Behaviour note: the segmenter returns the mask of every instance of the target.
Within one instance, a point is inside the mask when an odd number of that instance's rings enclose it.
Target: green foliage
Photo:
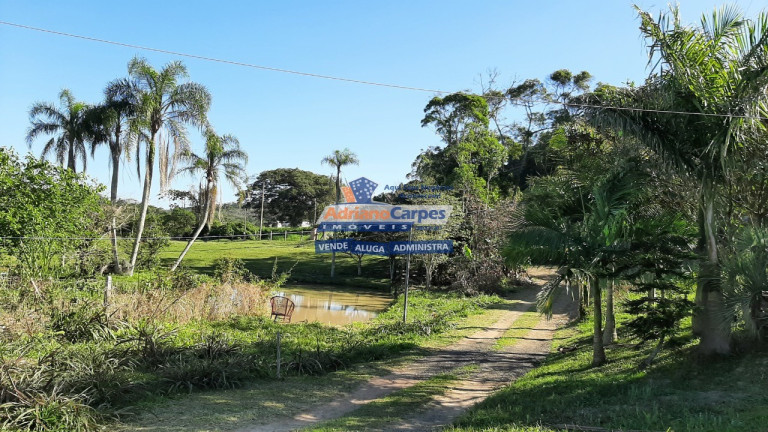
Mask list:
[[[315,222],[315,210],[319,213],[325,206],[334,203],[333,183],[332,178],[296,168],[292,169],[282,168],[262,172],[250,186],[249,193],[245,202],[246,206],[254,211],[258,217],[260,213],[263,187],[264,191],[264,219],[266,223],[287,222],[292,226],[297,227],[304,221]]]
[[[50,321],[48,325],[50,330],[59,337],[70,342],[80,342],[100,339],[111,336],[108,320],[106,312],[102,306],[93,301],[77,299],[73,299],[73,304],[68,305],[67,309],[61,309],[52,305],[49,306]]]
[[[342,202],[341,187],[342,180],[341,179],[341,171],[343,167],[350,165],[359,165],[359,160],[356,154],[347,148],[342,149],[344,150],[335,150],[332,154],[325,157],[321,160],[321,163],[332,167],[336,168],[336,176],[335,180],[336,194],[336,198],[335,202],[338,203]]]
[[[768,285],[768,231],[764,228],[746,227],[739,230],[729,248],[724,248],[722,255],[722,266],[723,274],[722,287],[727,308],[723,318],[729,320],[740,319],[743,323],[750,339],[754,340],[765,336],[768,331],[768,313],[765,306],[766,300],[765,292]]]
[[[258,237],[259,227],[251,223],[246,223],[242,221],[229,221],[224,223],[219,223],[217,222],[213,223],[207,235],[214,237],[231,237],[235,239],[254,238]]]
[[[233,283],[252,280],[253,276],[245,267],[244,263],[241,259],[229,257],[223,257],[214,261],[214,277],[224,283]]]
[[[470,194],[481,197],[487,202],[493,202],[497,196],[496,188],[491,183],[498,175],[503,165],[511,159],[516,159],[523,153],[520,145],[508,139],[498,131],[490,132],[490,119],[495,115],[484,96],[461,93],[454,93],[443,98],[437,97],[432,99],[425,109],[425,116],[422,120],[422,126],[433,126],[445,144],[444,148],[434,147],[422,152],[413,164],[412,177],[442,185],[454,187],[465,195]],[[498,101],[500,96],[495,94],[493,101]]]
[[[95,224],[102,210],[99,193],[104,188],[90,183],[86,178],[69,170],[54,166],[47,162],[28,156],[22,162],[11,150],[0,147],[0,209],[0,236],[5,237],[0,245],[15,256],[24,274],[36,278],[52,275],[61,270],[61,256],[86,247],[88,242],[84,239],[97,236]]]
[[[197,220],[196,215],[192,211],[176,207],[169,212],[163,215],[163,221],[164,231],[171,237],[187,237],[191,236],[195,229]]]
[[[42,158],[53,152],[58,163],[63,166],[66,158],[68,170],[76,171],[75,158],[80,157],[84,171],[86,166],[86,141],[93,140],[96,126],[90,120],[92,108],[85,103],[77,101],[68,89],[63,89],[59,95],[61,106],[58,108],[48,103],[38,102],[34,104],[30,110],[31,124],[26,139],[30,145],[36,137],[43,135],[53,135],[43,148]]]

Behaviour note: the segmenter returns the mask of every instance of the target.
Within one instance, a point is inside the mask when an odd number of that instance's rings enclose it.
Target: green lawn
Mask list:
[[[336,254],[336,274],[334,278],[330,278],[331,262],[331,254],[315,254],[313,241],[295,241],[289,240],[258,241],[254,240],[238,241],[227,240],[199,241],[194,244],[182,263],[183,267],[202,273],[213,274],[213,262],[218,258],[229,257],[241,259],[248,270],[262,278],[271,278],[276,258],[278,273],[290,271],[292,281],[378,288],[389,288],[389,264],[387,258],[374,256],[364,256],[362,263],[362,277],[357,277],[357,260],[345,254]],[[169,266],[179,255],[187,242],[172,241],[167,249],[162,252],[160,256],[163,265]]]

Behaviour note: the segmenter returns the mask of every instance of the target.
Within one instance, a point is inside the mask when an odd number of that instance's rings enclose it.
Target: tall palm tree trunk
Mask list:
[[[336,189],[336,205],[340,204],[341,200],[341,182],[340,177],[341,165],[337,165]],[[331,276],[331,278],[335,278],[335,268],[336,254],[334,250],[332,253]]]
[[[593,327],[593,355],[592,366],[599,366],[605,363],[606,359],[601,328],[602,320],[602,306],[599,279],[593,276],[589,276],[589,282],[591,294],[593,301],[593,318],[594,322]]]
[[[130,264],[129,275],[132,276],[135,270],[135,265],[137,258],[145,223],[149,200],[154,165],[155,151],[154,143],[155,135],[153,134],[150,139],[146,163],[144,184],[142,196],[141,209],[139,224],[137,230],[137,234],[132,253]]]
[[[704,191],[703,216],[706,251],[706,256],[702,257],[699,274],[702,290],[696,294],[701,294],[701,298],[696,303],[702,306],[700,327],[701,339],[699,347],[701,354],[707,355],[716,354],[730,354],[730,347],[731,325],[725,312],[724,298],[720,286],[720,268],[718,257],[714,208],[715,204],[715,195],[713,191]]]
[[[120,154],[112,151],[112,172],[110,196],[110,202],[114,210],[117,199],[117,194],[119,175],[119,166]],[[122,273],[122,271],[119,260],[117,240],[117,235],[116,218],[113,216],[112,220],[111,233],[114,272],[118,273]]]
[[[76,172],[75,161],[75,156],[74,149],[75,143],[70,143],[68,147],[68,158],[67,167],[74,172]]]
[[[192,237],[182,252],[177,260],[173,265],[170,270],[171,272],[175,271],[180,264],[183,259],[206,225],[208,218],[209,210],[211,206],[211,200],[206,198],[205,210],[203,213],[203,217]],[[208,185],[208,190],[210,187],[210,182]]]
[[[614,295],[614,286],[613,281],[610,281],[606,293],[606,312],[605,327],[603,331],[603,344],[608,345],[614,343],[617,339],[617,335],[615,318]]]

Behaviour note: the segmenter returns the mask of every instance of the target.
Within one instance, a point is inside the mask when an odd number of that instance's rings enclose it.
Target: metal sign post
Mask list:
[[[410,261],[411,255],[410,249],[407,256],[405,282],[404,299],[403,323],[406,323],[407,320],[408,302],[409,276],[410,272]],[[409,243],[412,243],[413,225],[411,225],[411,229],[409,231]]]

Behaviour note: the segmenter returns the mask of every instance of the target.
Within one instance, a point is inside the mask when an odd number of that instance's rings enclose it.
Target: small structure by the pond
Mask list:
[[[283,322],[290,322],[295,306],[294,302],[290,299],[286,297],[282,296],[274,296],[270,298],[271,308],[271,316],[275,322],[279,319],[279,320]]]

